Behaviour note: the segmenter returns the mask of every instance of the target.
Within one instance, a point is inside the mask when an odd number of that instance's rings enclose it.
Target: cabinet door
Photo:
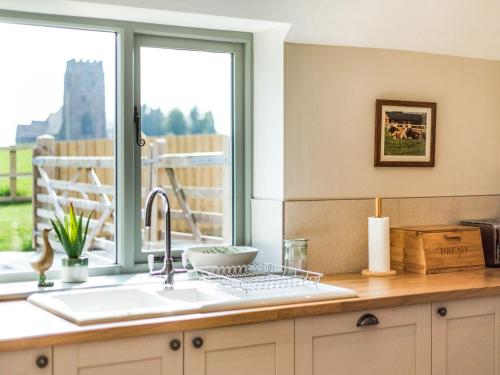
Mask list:
[[[433,303],[432,322],[432,363],[433,375],[450,374],[457,375],[474,374],[489,375],[500,374],[500,366],[499,357],[500,353],[499,340],[499,299],[495,297],[490,297],[438,303]]]
[[[183,375],[182,333],[177,334],[166,334],[127,339],[123,339],[62,346],[55,346],[54,351],[54,375]],[[176,343],[182,344],[175,351]],[[173,340],[177,340],[172,345],[174,349],[170,348]]]
[[[383,375],[428,375],[431,371],[431,323],[430,304],[387,309],[382,309],[352,313],[345,313],[296,319],[295,373],[302,375],[345,375],[360,374]]]
[[[0,375],[52,375],[52,348],[41,348],[43,349],[38,349],[10,352],[0,353]]]
[[[185,375],[294,375],[294,324],[293,320],[279,321],[185,332]]]

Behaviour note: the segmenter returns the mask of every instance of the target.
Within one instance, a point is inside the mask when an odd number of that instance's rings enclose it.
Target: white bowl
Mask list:
[[[185,250],[187,260],[193,267],[193,268],[209,266],[227,266],[246,265],[251,264],[257,255],[258,251],[259,250],[251,247],[237,246],[206,246],[204,247],[199,247],[189,248]],[[216,248],[218,249],[225,248],[229,248],[237,250],[237,253],[208,253],[206,252]]]

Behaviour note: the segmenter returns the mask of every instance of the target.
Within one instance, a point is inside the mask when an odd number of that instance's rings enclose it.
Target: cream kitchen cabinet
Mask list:
[[[34,349],[19,351],[0,353],[0,375],[52,375],[52,348],[43,348],[41,349]]]
[[[345,375],[360,374],[383,375],[427,375],[431,373],[431,321],[430,304],[349,313],[344,313],[296,319],[295,328],[296,332],[295,349],[295,374],[300,375]]]
[[[93,342],[14,352],[0,353],[0,375],[215,375],[347,375],[368,373],[372,375],[428,375],[463,374],[500,375],[500,297],[488,297],[446,302],[325,315],[285,320],[146,336],[142,337]]]
[[[288,320],[279,321],[209,329],[185,332],[184,359],[185,375],[294,375],[294,320]]]
[[[103,341],[54,347],[54,375],[183,375],[183,366],[182,333],[174,333],[107,341]]]
[[[472,374],[491,375],[500,375],[500,314],[500,299],[496,297],[489,297],[437,303],[432,304],[432,369],[433,375],[451,374],[456,375],[468,375]]]

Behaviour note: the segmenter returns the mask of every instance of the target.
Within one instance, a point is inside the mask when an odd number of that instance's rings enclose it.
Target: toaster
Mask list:
[[[500,217],[495,219],[473,220],[462,221],[462,225],[471,226],[480,228],[483,248],[486,266],[493,267],[500,267]]]

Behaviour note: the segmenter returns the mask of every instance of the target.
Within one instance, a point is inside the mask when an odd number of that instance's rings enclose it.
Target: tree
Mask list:
[[[214,134],[216,133],[214,125],[214,120],[213,115],[211,111],[207,111],[209,112],[206,112],[204,117],[202,121],[202,127],[201,125],[202,130],[201,134]]]
[[[184,115],[180,109],[176,108],[170,111],[167,117],[165,122],[166,126],[165,125],[166,133],[168,134],[183,135],[188,133],[188,125]]]
[[[191,110],[189,115],[190,123],[190,132],[193,134],[198,134],[197,132],[199,125],[200,118],[200,114],[198,109],[197,106],[194,106]]]
[[[211,110],[201,115],[196,105],[191,109],[188,120],[179,108],[172,109],[166,117],[160,108],[154,109],[144,104],[141,108],[141,128],[145,135],[150,136],[163,136],[169,134],[179,135],[192,134],[215,134],[214,119]]]
[[[215,132],[214,122],[213,115],[211,111],[205,113],[203,118],[201,118],[197,107],[196,106],[190,111],[191,133],[194,134],[214,134]]]
[[[141,128],[144,133],[148,136],[158,136],[164,135],[168,132],[165,127],[165,117],[163,113],[160,108],[153,109],[144,104],[141,109]]]

